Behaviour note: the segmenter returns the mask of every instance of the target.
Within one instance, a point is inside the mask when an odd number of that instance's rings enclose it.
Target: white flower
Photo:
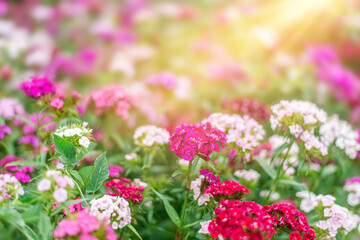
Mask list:
[[[144,145],[148,147],[150,147],[154,145],[155,144],[164,145],[168,143],[169,143],[169,141],[170,135],[168,131],[162,128],[157,127],[152,125],[145,125],[147,126],[142,126],[137,128],[134,133],[133,138],[135,142],[135,144],[140,145]]]
[[[83,136],[79,139],[79,144],[85,147],[86,148],[88,148],[90,143],[89,139],[87,137]]]
[[[270,195],[269,199],[272,201],[278,201],[276,200],[280,199],[280,194],[277,192],[272,192]],[[260,192],[260,197],[265,198],[266,198],[269,193],[269,191],[265,190],[264,190]]]
[[[56,201],[62,203],[60,202],[64,202],[67,201],[68,197],[67,191],[63,188],[60,188],[58,189],[53,192],[53,196]]]
[[[126,154],[125,157],[125,159],[129,161],[137,158],[137,154],[135,153],[129,153],[131,154]]]
[[[209,230],[208,229],[209,225],[211,221],[211,220],[208,221],[200,222],[201,228],[198,232],[198,233],[205,234],[210,234]]]
[[[256,181],[260,178],[260,174],[256,171],[251,169],[249,170],[237,170],[234,174],[235,177],[241,178],[247,181]]]
[[[90,213],[98,218],[98,219],[103,220],[110,224],[114,229],[122,228],[127,225],[131,222],[131,211],[129,207],[129,204],[124,198],[105,195],[98,199],[94,199],[90,202],[91,206],[90,209]]]
[[[48,179],[45,178],[43,179],[38,183],[37,188],[38,191],[41,192],[45,191],[50,190],[51,186],[51,181]]]
[[[64,132],[64,136],[67,137],[71,137],[75,135],[75,131],[72,129],[66,129]]]

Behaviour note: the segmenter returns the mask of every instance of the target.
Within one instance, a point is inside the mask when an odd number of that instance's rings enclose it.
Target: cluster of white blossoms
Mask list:
[[[131,212],[128,201],[123,198],[109,195],[105,195],[98,199],[94,199],[90,202],[91,206],[90,209],[90,213],[95,216],[100,220],[102,220],[110,224],[113,229],[117,229],[122,228],[131,223],[132,216],[131,218]]]
[[[238,177],[239,178],[243,179],[248,182],[253,181],[257,182],[260,177],[260,174],[256,171],[251,169],[247,170],[243,169],[244,170],[239,170],[235,171],[234,176]]]
[[[264,139],[265,131],[262,126],[255,120],[247,115],[242,116],[235,114],[213,113],[207,118],[202,121],[205,122],[209,122],[214,127],[224,132],[227,136],[227,143],[229,144],[234,143],[237,148],[244,154],[250,154],[254,149],[260,145],[260,141]]]
[[[43,193],[43,194],[47,199],[49,197],[53,199],[57,202],[64,202],[68,200],[68,196],[70,191],[74,188],[75,185],[72,179],[66,175],[64,175],[61,171],[55,170],[49,170],[45,172],[45,177],[39,181],[37,185],[37,189],[38,191]]]
[[[290,148],[290,150],[286,149],[284,149],[282,153],[281,153],[273,160],[272,165],[276,166],[280,165],[282,160],[285,156],[287,151],[288,152],[283,168],[285,175],[288,176],[292,175],[296,172],[295,171],[294,167],[298,166],[299,162],[298,159],[299,149],[298,145],[294,142]],[[270,144],[273,151],[284,144],[290,142],[286,138],[278,135],[272,135],[268,140]]]
[[[198,205],[200,206],[204,204],[206,205],[207,202],[211,200],[209,199],[213,196],[212,195],[208,193],[206,194],[202,194],[201,192],[201,188],[202,182],[205,178],[202,174],[201,176],[191,182],[190,189],[192,189],[194,193],[194,199],[198,201]]]
[[[349,192],[347,199],[347,203],[351,206],[356,206],[360,204],[360,179],[359,180],[357,176],[356,182],[354,177],[353,179],[355,180],[348,181],[348,179],[345,183],[344,188],[345,191]]]
[[[282,100],[278,104],[271,106],[272,114],[270,117],[271,128],[274,130],[278,130],[282,132],[288,131],[296,138],[301,140],[304,144],[305,148],[309,151],[313,151],[323,156],[327,155],[327,146],[326,142],[322,138],[315,135],[315,128],[319,127],[327,121],[327,115],[325,111],[319,108],[314,104],[310,102],[305,101],[291,100],[293,101]]]
[[[70,124],[60,128],[55,131],[54,134],[74,144],[74,146],[79,147],[88,148],[90,144],[90,138],[92,131],[92,129],[87,128],[88,124],[88,123],[85,122],[81,124],[77,123]]]
[[[358,137],[357,133],[348,122],[341,120],[338,115],[333,115],[326,123],[322,125],[320,129],[320,133],[323,137],[327,144],[335,143],[336,146],[344,151],[347,156],[351,159],[355,159],[357,156],[357,152],[360,151],[360,145],[357,141]]]
[[[313,210],[319,206],[323,211],[321,214],[323,220],[320,220],[315,223],[316,226],[326,232],[325,236],[320,236],[326,239],[333,239],[337,235],[339,231],[343,232],[345,235],[359,226],[360,221],[360,217],[347,209],[335,203],[336,198],[330,195],[323,195],[321,194],[317,196],[314,193],[306,191],[296,193],[296,196],[302,199],[300,206],[301,210],[307,213]]]
[[[210,222],[211,222],[211,220],[207,220],[209,221],[200,222],[201,228],[198,232],[198,233],[203,234],[210,234],[209,230],[208,230]],[[220,234],[218,237],[219,240],[224,240],[224,239]]]
[[[168,143],[169,143],[169,141],[170,135],[168,131],[162,128],[154,126],[155,125],[147,125],[145,126],[141,126],[136,129],[134,134],[133,137],[135,144],[144,146],[151,147],[156,144],[160,145],[164,145]]]
[[[9,201],[15,201],[18,199],[19,195],[23,195],[24,191],[22,187],[20,182],[13,176],[9,174],[0,174],[0,206],[2,202]]]
[[[127,161],[130,161],[137,158],[137,154],[133,152],[134,153],[127,154],[124,156]]]

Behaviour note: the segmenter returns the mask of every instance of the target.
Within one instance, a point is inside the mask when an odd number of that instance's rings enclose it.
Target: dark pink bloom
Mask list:
[[[44,95],[53,93],[54,92],[56,87],[54,82],[53,82],[46,77],[34,77],[29,81],[24,82],[20,85],[20,89],[24,90],[25,95],[29,95],[35,98],[39,98],[39,97]]]

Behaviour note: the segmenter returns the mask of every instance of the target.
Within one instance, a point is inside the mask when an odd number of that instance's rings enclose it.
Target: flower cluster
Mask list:
[[[166,72],[164,72],[159,74],[151,76],[150,76],[145,80],[146,84],[151,85],[157,85],[164,86],[165,88],[170,90],[176,88],[178,84],[177,79],[172,73]]]
[[[300,205],[300,209],[305,212],[307,213],[311,211],[317,207],[318,203],[318,201],[316,201],[316,196],[314,193],[306,191],[296,192],[296,196],[302,199]]]
[[[45,95],[50,94],[54,92],[56,87],[54,82],[53,82],[47,77],[33,77],[31,80],[24,82],[20,85],[20,89],[24,90],[25,95],[31,96],[34,98],[38,98]]]
[[[97,239],[116,240],[117,236],[114,231],[109,225],[102,222],[98,220],[95,216],[91,215],[88,211],[83,211],[69,217],[69,218],[61,220],[58,224],[57,228],[53,231],[53,237],[57,240],[90,240]]]
[[[18,99],[14,98],[1,98],[0,101],[0,117],[2,117],[7,120],[12,120],[17,116],[15,115],[23,116],[25,115],[25,111]]]
[[[216,217],[209,223],[208,228],[212,238],[222,237],[226,239],[238,240],[245,239],[270,239],[276,232],[272,225],[272,217],[266,212],[262,206],[254,202],[248,201],[243,202],[241,201],[236,201],[222,200],[221,205],[214,210]]]
[[[356,206],[360,204],[360,177],[354,177],[350,179],[348,179],[345,181],[344,190],[348,192],[349,192],[347,199],[347,203],[351,206]]]
[[[188,161],[193,160],[194,156],[197,155],[207,161],[211,160],[210,159],[210,154],[214,151],[219,152],[220,148],[219,145],[222,146],[226,143],[226,134],[216,128],[212,127],[211,123],[197,123],[193,124],[184,124],[177,127],[175,132],[171,135],[170,140],[170,150],[175,152],[176,155],[183,159]]]
[[[169,143],[170,134],[169,134],[167,130],[152,125],[148,125],[146,126],[142,126],[137,128],[134,133],[133,138],[135,142],[135,144],[140,145],[146,146],[147,147],[151,147],[155,145],[159,145],[161,146],[166,144]]]
[[[251,169],[247,170],[243,169],[244,170],[239,170],[235,171],[234,176],[238,177],[239,178],[243,179],[248,182],[254,181],[256,182],[260,178],[260,174],[256,171]]]
[[[0,204],[4,202],[5,201],[15,201],[18,199],[19,195],[23,195],[24,191],[20,183],[15,177],[10,175],[11,174],[0,174]]]
[[[131,200],[137,203],[140,203],[143,199],[144,198],[140,195],[145,189],[146,186],[140,181],[137,181],[131,182],[131,180],[126,178],[123,178],[119,179],[114,179],[105,183],[105,187],[110,188],[108,189],[107,190],[109,195],[114,196],[119,196],[129,201]]]
[[[358,137],[357,133],[348,122],[339,119],[339,115],[333,115],[326,123],[322,125],[320,129],[320,133],[323,137],[327,144],[335,143],[336,147],[342,149],[349,158],[354,159],[357,157],[357,152],[360,151],[360,145],[357,141]]]
[[[230,114],[216,113],[212,113],[208,118],[203,121],[206,122],[210,122],[213,126],[226,133],[227,137],[227,143],[229,144],[233,143],[235,147],[239,149],[243,154],[249,154],[259,145],[261,140],[264,138],[265,132],[262,126],[255,120],[246,115],[242,117],[236,114],[228,115]]]
[[[264,206],[264,211],[265,211],[272,216],[273,224],[274,227],[278,233],[285,231],[286,232],[291,231],[290,239],[299,240],[303,239],[306,240],[312,240],[316,238],[314,230],[309,227],[308,220],[305,215],[305,214],[297,210],[296,207],[289,203],[275,203],[277,204],[268,205]]]
[[[219,202],[224,199],[235,200],[240,200],[243,198],[244,194],[249,194],[250,190],[245,187],[241,185],[236,181],[231,180],[227,180],[222,183],[220,181],[211,183],[210,186],[205,189],[204,193],[207,194],[211,194],[215,201]]]
[[[245,98],[237,98],[239,99],[227,100],[223,101],[222,105],[225,109],[229,109],[232,112],[243,115],[247,115],[259,121],[263,122],[268,120],[270,116],[270,113],[268,109],[264,104],[259,101],[255,99]]]
[[[318,195],[316,198],[317,202],[323,207],[323,211],[322,215],[325,220],[321,220],[315,223],[316,227],[325,231],[324,237],[331,238],[335,237],[339,231],[342,231],[345,235],[354,229],[354,222],[355,224],[355,228],[357,224],[358,226],[359,221],[355,222],[353,221],[356,216],[347,209],[339,205],[334,203],[336,199],[330,195]]]
[[[44,178],[38,182],[37,186],[37,190],[42,193],[45,197],[46,198],[55,199],[53,200],[61,203],[66,201],[70,198],[68,198],[70,190],[74,188],[75,184],[71,178],[65,175],[60,171],[54,170],[47,170]]]
[[[117,229],[122,228],[129,224],[132,218],[131,216],[131,212],[128,201],[121,197],[109,196],[110,195],[105,195],[98,199],[93,199],[91,202],[90,213],[95,216],[99,219],[105,222],[110,224],[113,229]]]
[[[54,134],[72,143],[74,146],[82,148],[88,148],[90,144],[90,140],[89,139],[91,135],[92,131],[92,130],[87,127],[88,124],[85,122],[82,124],[76,123],[67,125],[58,129],[54,132]]]
[[[8,164],[13,162],[24,161],[25,161],[25,159],[19,158],[13,155],[7,155],[2,159],[0,161],[0,166],[5,168],[8,171],[12,173],[15,177],[17,179],[21,182],[23,183],[27,183],[30,182],[31,178],[32,177],[28,174],[35,171],[35,169],[31,167],[27,166],[21,167],[15,165],[9,166],[5,166]]]
[[[272,114],[270,117],[271,128],[274,130],[278,129],[283,132],[288,131],[291,135],[300,140],[304,143],[305,148],[310,151],[315,155],[319,154],[323,156],[327,155],[327,145],[322,138],[317,137],[315,134],[315,129],[321,125],[326,122],[327,116],[326,112],[319,108],[314,104],[310,102],[295,100],[290,101],[282,100],[278,104],[271,106]]]
[[[0,124],[0,139],[3,139],[5,136],[5,134],[10,135],[12,134],[12,130],[11,129],[8,125],[4,124]]]
[[[204,204],[205,204],[205,206],[212,196],[210,193],[204,193],[205,189],[209,187],[211,183],[215,183],[220,182],[219,177],[220,176],[215,176],[212,171],[205,169],[201,169],[200,172],[201,176],[198,178],[192,181],[190,185],[190,189],[192,189],[194,193],[194,199],[198,201],[198,205],[200,206]]]
[[[129,110],[133,103],[129,96],[126,93],[122,87],[114,85],[116,86],[107,86],[102,89],[94,91],[86,98],[85,103],[85,108],[91,103],[95,108],[95,112],[98,116],[103,114],[114,109],[116,116],[120,117],[127,120],[129,116]]]

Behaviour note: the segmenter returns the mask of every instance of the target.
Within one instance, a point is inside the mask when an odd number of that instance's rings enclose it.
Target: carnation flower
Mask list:
[[[121,173],[125,172],[124,171],[124,168],[120,166],[116,165],[109,164],[109,176],[112,177],[119,177]]]
[[[276,232],[272,225],[272,217],[266,212],[262,206],[254,202],[246,201],[236,201],[222,200],[221,205],[214,210],[215,218],[209,223],[208,228],[212,238],[217,238],[220,236],[226,239],[231,239],[235,240],[240,239],[270,239]]]
[[[222,146],[226,143],[226,135],[221,131],[215,128],[209,123],[198,123],[194,124],[184,124],[177,127],[175,132],[171,135],[170,140],[170,150],[175,152],[176,155],[183,159],[188,161],[193,160],[194,156],[197,155],[207,161],[211,160],[210,159],[210,154],[214,151],[219,152],[220,148],[219,145]]]
[[[0,124],[0,139],[3,139],[5,137],[5,133],[7,135],[11,135],[12,133],[11,128],[5,124]]]
[[[97,217],[92,215],[87,211],[83,211],[77,213],[66,219],[62,219],[58,224],[57,228],[54,230],[53,235],[56,240],[76,240],[74,239],[81,240],[88,240],[94,238],[94,239],[115,240],[117,239],[117,236],[112,228],[107,224],[96,218]]]
[[[222,183],[218,181],[212,183],[205,189],[204,193],[207,194],[211,194],[212,198],[216,201],[219,202],[224,199],[233,200],[241,200],[245,194],[249,194],[250,190],[245,187],[241,185],[237,182],[232,180],[227,180]]]
[[[326,112],[319,108],[314,104],[310,102],[295,100],[289,101],[283,100],[278,104],[271,106],[272,114],[270,117],[271,128],[283,132],[287,131],[304,145],[305,149],[311,153],[315,155],[319,155],[323,156],[327,155],[327,145],[323,138],[317,137],[315,134],[315,129],[321,125],[326,122],[327,116]]]
[[[116,111],[115,112],[116,116],[120,117],[126,120],[129,118],[129,111],[133,103],[129,95],[125,92],[123,88],[115,85],[116,86],[107,86],[102,89],[94,91],[86,98],[85,103],[85,107],[88,107],[89,105],[94,106],[96,115],[101,115],[112,110]]]
[[[146,84],[151,85],[157,85],[165,87],[165,88],[170,90],[174,89],[177,85],[177,79],[172,73],[166,72],[164,72],[159,74],[151,76],[150,76],[145,80]]]
[[[99,219],[109,224],[113,229],[117,229],[122,228],[131,223],[131,211],[129,207],[129,203],[124,198],[106,195],[104,196],[98,199],[94,199],[89,203],[91,204],[90,213],[95,216]]]
[[[210,202],[211,194],[205,194],[203,193],[204,189],[202,189],[203,183],[204,185],[205,176],[200,176],[200,177],[192,181],[190,185],[190,189],[193,190],[194,194],[194,200],[196,200],[198,201],[198,205],[200,206],[204,204],[206,205],[209,200]]]
[[[42,193],[42,194],[45,199],[49,199],[53,201],[59,202],[63,202],[67,201],[70,194],[70,192],[74,187],[75,185],[72,179],[66,175],[64,175],[61,171],[55,170],[47,170],[44,177],[38,182],[37,186],[37,190]]]
[[[58,98],[53,98],[55,99],[51,99],[50,104],[51,107],[58,109],[62,109],[64,105],[64,101],[62,99]]]
[[[132,183],[130,179],[124,178],[120,178],[122,179],[114,179],[104,184],[107,189],[108,194],[112,196],[119,196],[125,198],[125,199],[130,201],[131,200],[135,202],[136,203],[140,203],[143,199],[144,198],[140,195],[145,189],[147,185],[147,183],[145,187],[144,183],[139,180],[141,179],[135,180]]]
[[[318,203],[316,200],[316,196],[314,193],[306,191],[296,192],[296,196],[302,199],[300,205],[300,209],[306,213],[310,212],[311,211],[317,207]]]
[[[26,96],[27,95],[31,96],[35,98],[38,98],[44,95],[53,93],[55,90],[55,83],[50,80],[46,77],[33,77],[31,80],[24,82],[20,85],[20,90],[21,88],[24,92]]]
[[[217,128],[225,133],[227,137],[227,144],[233,144],[233,146],[240,150],[241,153],[246,155],[251,153],[256,147],[260,145],[260,141],[264,138],[265,132],[262,126],[255,120],[246,115],[242,117],[236,114],[229,115],[229,114],[218,113],[214,113],[209,116],[204,122],[209,122],[216,128]]]
[[[0,174],[0,205],[5,202],[11,201],[14,202],[18,200],[19,195],[23,195],[24,191],[20,183],[15,177],[10,175],[11,174]]]
[[[256,181],[260,178],[260,174],[256,171],[251,169],[249,170],[248,170],[242,169],[244,170],[239,170],[235,171],[234,176],[238,177],[239,178],[243,179],[248,182],[252,181]]]
[[[7,120],[12,120],[17,116],[15,115],[23,116],[25,115],[25,111],[22,105],[19,101],[18,99],[12,98],[1,98],[0,101],[0,117],[2,117],[6,119]]]
[[[89,209],[81,207],[81,202],[78,203],[67,205],[68,211],[64,209],[63,212],[64,215],[68,216],[68,212],[73,213],[84,211],[86,211]],[[61,204],[59,203],[61,202],[54,202],[52,208],[53,209],[54,209]],[[78,198],[74,198],[76,199],[72,199],[75,200],[80,199]]]
[[[268,120],[270,116],[270,113],[266,105],[255,99],[243,98],[237,98],[239,99],[227,100],[223,101],[222,105],[225,109],[229,109],[231,112],[242,115],[247,115],[259,121],[263,122]]]
[[[349,193],[348,194],[347,201],[350,206],[356,206],[360,204],[360,177],[354,177],[350,179],[348,179],[345,181],[344,190]]]
[[[135,142],[135,144],[144,146],[149,147],[151,147],[155,145],[159,145],[161,146],[166,144],[169,143],[170,134],[164,129],[152,125],[148,125],[146,126],[142,126],[137,128],[134,133],[133,138]]]
[[[18,143],[21,144],[27,145],[33,147],[33,148],[37,148],[39,145],[39,139],[34,135],[31,135],[27,136],[23,136],[18,139]]]
[[[358,136],[357,132],[353,129],[351,125],[345,121],[339,119],[338,115],[333,115],[326,123],[322,125],[320,129],[320,133],[323,137],[325,141],[328,145],[334,143],[336,147],[342,149],[349,158],[354,159],[357,157],[357,152],[360,151],[360,144],[357,142]]]
[[[73,123],[75,124],[70,124],[60,128],[55,131],[54,134],[70,142],[76,147],[83,148],[87,149],[89,147],[90,143],[90,139],[89,138],[91,137],[92,129],[87,128],[87,123],[85,124]]]
[[[309,227],[308,220],[305,215],[305,214],[297,210],[296,207],[289,203],[275,203],[277,204],[268,205],[264,206],[264,211],[265,211],[272,216],[273,223],[273,227],[276,229],[277,233],[281,233],[282,231],[287,232],[296,232],[299,234],[293,233],[292,237],[300,235],[305,239],[310,240],[316,239],[315,231]]]

